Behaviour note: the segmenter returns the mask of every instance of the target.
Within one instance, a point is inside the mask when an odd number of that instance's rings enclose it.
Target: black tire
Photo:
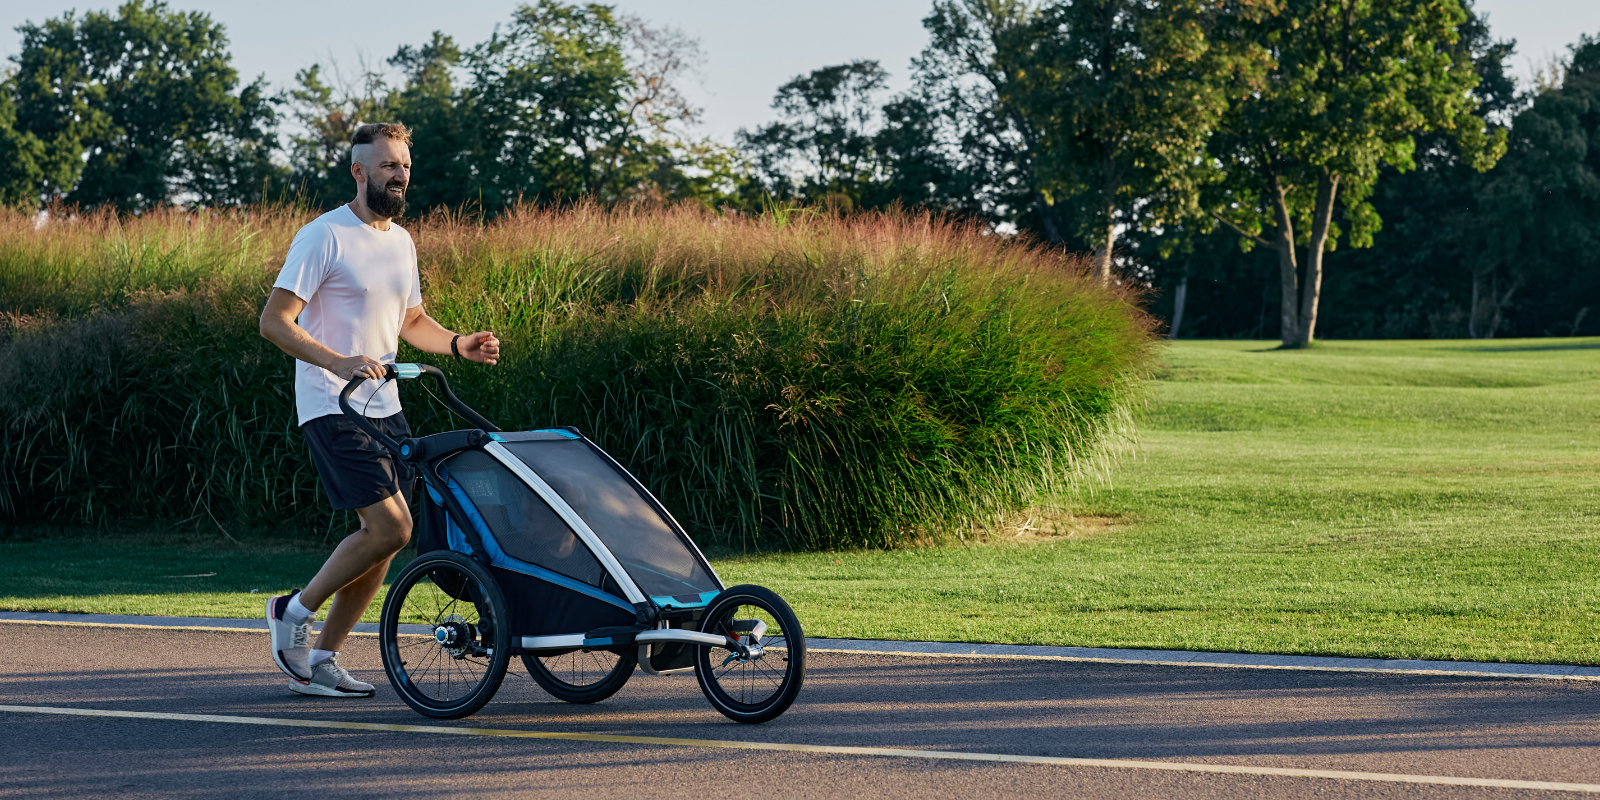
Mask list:
[[[742,585],[725,589],[708,605],[701,622],[700,632],[740,638],[733,620],[761,620],[769,627],[760,642],[764,652],[754,659],[742,659],[737,652],[725,646],[698,645],[696,658],[696,677],[706,697],[718,711],[735,721],[749,724],[762,723],[778,717],[794,702],[802,687],[805,670],[805,639],[799,621],[788,604],[772,591],[760,586]]]
[[[509,613],[500,587],[484,567],[464,555],[449,551],[433,551],[417,557],[403,570],[391,586],[384,603],[380,627],[380,641],[383,664],[392,685],[407,705],[426,717],[455,720],[477,712],[494,696],[505,676],[511,655]]]
[[[569,703],[582,704],[594,703],[609,698],[622,688],[632,675],[637,662],[637,648],[631,648],[621,653],[599,650],[591,651],[575,650],[555,655],[523,654],[522,659],[532,679],[543,689],[556,698]]]

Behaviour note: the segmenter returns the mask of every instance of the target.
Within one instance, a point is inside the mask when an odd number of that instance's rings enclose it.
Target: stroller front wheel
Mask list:
[[[459,553],[441,550],[420,555],[403,570],[391,586],[384,603],[380,626],[380,648],[385,671],[401,699],[422,715],[438,719],[455,719],[471,715],[493,698],[505,675],[511,654],[509,612],[500,587],[482,565]]]
[[[805,669],[805,638],[797,617],[786,602],[768,588],[742,584],[722,591],[707,607],[702,617],[701,632],[725,636],[741,643],[737,651],[725,646],[697,645],[696,677],[706,697],[719,712],[740,723],[764,723],[782,714],[793,703],[802,687]]]

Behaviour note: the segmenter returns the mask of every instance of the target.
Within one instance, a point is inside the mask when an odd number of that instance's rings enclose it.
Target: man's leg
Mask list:
[[[344,539],[299,596],[300,603],[313,612],[320,608],[330,597],[334,599],[315,647],[320,650],[338,651],[347,635],[365,612],[381,586],[391,559],[410,539],[412,525],[411,516],[403,494],[395,494],[377,503],[356,510],[363,526]]]

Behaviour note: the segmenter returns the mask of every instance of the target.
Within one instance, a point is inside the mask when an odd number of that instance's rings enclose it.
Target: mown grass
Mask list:
[[[428,311],[450,328],[495,330],[507,346],[501,367],[462,366],[402,348],[401,359],[440,362],[460,395],[508,430],[575,424],[646,481],[700,542],[747,551],[889,547],[985,525],[1022,506],[1052,502],[1085,477],[1102,472],[1130,432],[1127,409],[1150,360],[1152,325],[1132,296],[1087,279],[1075,258],[916,214],[725,216],[697,207],[606,210],[580,205],[560,210],[517,209],[489,223],[443,215],[414,223]],[[0,215],[0,522],[71,521],[104,527],[136,520],[319,535],[350,522],[328,516],[294,420],[290,360],[257,335],[257,315],[303,213],[269,208],[219,218],[158,211],[138,218],[54,219],[42,226],[30,215]],[[461,427],[412,383],[404,386],[409,420],[420,433]]]
[[[1596,486],[1600,483],[1600,361],[1600,339],[1467,342],[1335,342],[1303,351],[1278,351],[1261,342],[1181,342],[1170,348],[1142,424],[1140,455],[1119,467],[1110,486],[1074,496],[1077,511],[1115,523],[1086,527],[1093,535],[1037,544],[996,544],[717,558],[715,564],[724,581],[766,583],[792,601],[811,635],[1496,661],[1600,664],[1600,601],[1592,588],[1600,571]],[[0,607],[192,613],[190,605],[153,582],[114,597],[96,595],[93,569],[69,592],[43,588],[50,564],[76,558],[48,541],[35,553],[1,544]],[[298,585],[305,568],[285,565],[275,589]],[[258,613],[250,595],[225,594],[243,615]]]

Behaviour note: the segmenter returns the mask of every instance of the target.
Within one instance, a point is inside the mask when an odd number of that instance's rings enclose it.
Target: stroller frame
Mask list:
[[[457,718],[473,714],[494,697],[511,656],[521,656],[534,680],[556,697],[571,702],[595,702],[622,688],[636,663],[649,676],[695,671],[704,694],[721,713],[739,722],[763,722],[782,714],[797,696],[804,679],[805,641],[797,618],[781,597],[759,586],[726,587],[681,525],[638,479],[573,427],[509,433],[500,430],[453,394],[443,373],[429,364],[386,364],[386,381],[433,377],[443,402],[476,427],[399,440],[387,436],[351,406],[350,396],[366,379],[350,380],[339,396],[340,410],[399,461],[411,464],[419,474],[417,556],[395,579],[384,602],[380,636],[385,669],[403,700],[426,717]],[[483,498],[500,499],[501,493],[521,496],[521,506],[483,506],[487,509],[548,506],[541,530],[565,529],[580,545],[563,538],[568,557],[581,545],[604,573],[584,580],[540,564],[530,542],[501,541],[519,530],[501,510],[491,526],[480,509]],[[575,654],[611,654],[617,663],[597,682],[566,680],[554,674],[544,660]],[[426,597],[446,605],[427,626],[414,623],[418,610],[400,607]],[[572,484],[572,474],[587,475],[600,490],[600,501],[579,509],[569,496],[585,497],[586,488]],[[418,673],[421,664],[436,662],[457,672],[429,685]],[[679,566],[613,552],[626,540]],[[492,486],[453,474],[453,462],[479,465],[461,476],[488,476]],[[482,678],[463,673],[463,665],[483,666]],[[676,583],[701,591],[661,593]],[[589,472],[561,472],[575,462]],[[766,681],[751,694],[751,676]],[[560,608],[553,623],[543,611]],[[551,485],[557,472],[564,486]]]

